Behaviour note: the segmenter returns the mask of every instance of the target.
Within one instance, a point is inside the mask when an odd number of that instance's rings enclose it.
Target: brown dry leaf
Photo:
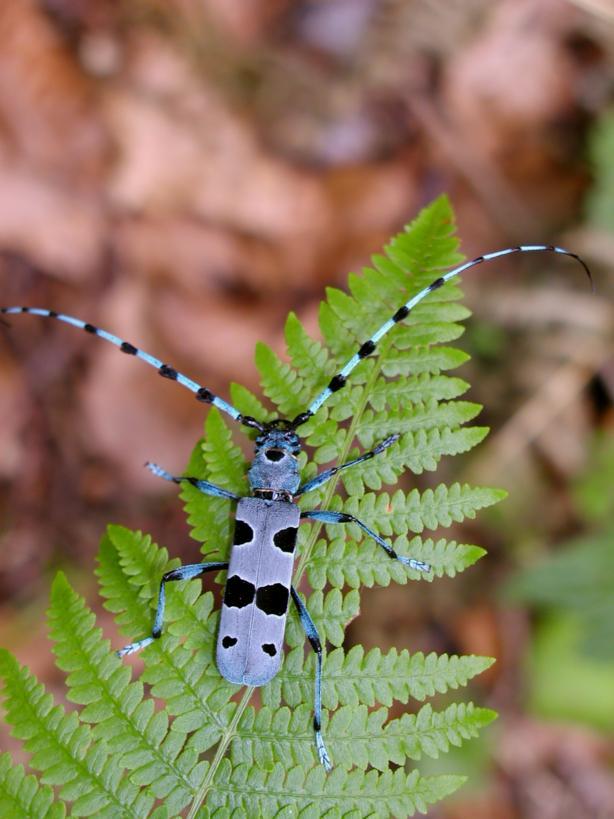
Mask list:
[[[81,279],[91,273],[100,256],[104,227],[100,206],[90,187],[100,179],[107,158],[108,142],[97,112],[93,88],[65,49],[40,6],[30,0],[10,0],[0,5],[0,183],[0,246],[22,255],[37,266],[60,277]]]
[[[322,290],[314,292],[314,297],[320,298],[324,287],[338,280],[341,286],[345,286],[347,271],[357,271],[369,263],[370,257],[386,244],[392,234],[408,221],[408,215],[418,207],[420,193],[416,181],[416,164],[412,155],[385,162],[366,164],[330,170],[322,179],[330,205],[329,209],[335,220],[331,224],[327,241],[322,241],[319,247],[323,262],[315,273],[316,283]]]
[[[564,46],[565,32],[572,32],[577,16],[576,10],[556,0],[537,3],[533,0],[505,0],[494,9],[488,23],[468,46],[450,59],[446,66],[444,84],[444,101],[451,123],[459,132],[459,138],[471,145],[476,155],[490,159],[516,188],[522,186],[525,200],[531,202],[536,215],[545,210],[554,220],[566,216],[584,181],[583,177],[574,166],[569,135],[575,131],[580,113],[578,94],[580,82],[579,69]]]
[[[0,478],[5,479],[13,478],[20,466],[22,453],[21,438],[21,433],[24,410],[22,395],[20,374],[15,364],[3,357],[0,360],[0,417],[3,421],[0,425],[0,451],[2,455],[0,462]],[[0,335],[9,332],[0,326]]]
[[[149,366],[137,366],[109,345],[99,344],[92,351],[88,375],[82,386],[83,427],[81,432],[86,451],[105,458],[118,465],[122,476],[137,491],[159,491],[143,466],[146,460],[159,461],[176,471],[186,462],[194,442],[202,431],[202,413],[192,395],[175,384],[165,384]],[[106,294],[100,309],[100,323],[154,355],[177,366],[182,362],[170,361],[155,334],[155,328],[148,323],[148,295],[142,282],[124,280]]]
[[[477,602],[458,613],[451,628],[455,640],[459,647],[459,653],[496,657],[501,656],[501,634],[496,611],[490,602]],[[495,666],[480,675],[480,684],[491,680],[497,676],[497,670]]]
[[[496,782],[489,782],[485,784],[481,782],[479,788],[479,793],[474,790],[468,794],[464,789],[459,795],[455,795],[442,806],[432,819],[478,819],[522,819],[516,811],[512,803],[501,784]]]
[[[186,297],[217,298],[222,294],[239,294],[242,288],[261,294],[284,286],[285,272],[281,266],[278,246],[261,241],[256,237],[242,236],[222,227],[203,224],[189,216],[171,216],[124,220],[118,225],[116,233],[116,248],[123,267],[134,275],[147,280],[152,284],[163,285],[185,293]]]
[[[68,178],[98,178],[106,160],[108,145],[104,131],[97,115],[93,88],[64,48],[39,4],[31,0],[5,0],[0,6],[0,115],[4,140],[14,151],[43,168],[59,171]]]
[[[525,718],[505,722],[497,752],[498,761],[510,785],[522,819],[591,819],[614,816],[614,785],[608,766],[608,757],[611,750],[607,743],[585,728],[539,723]]]
[[[534,0],[507,1],[501,4],[473,44],[449,62],[446,81],[447,89],[446,99],[457,121],[481,143],[480,148],[489,155],[495,155],[503,150],[503,141],[539,126],[573,103],[570,66],[536,6]],[[479,122],[480,129],[473,127]]]
[[[159,306],[156,311],[158,323],[165,337],[170,343],[175,342],[177,348],[185,355],[190,355],[197,377],[206,378],[208,383],[228,397],[230,381],[237,381],[257,390],[257,377],[253,361],[255,343],[260,339],[271,344],[281,331],[281,321],[275,329],[272,321],[263,322],[259,313],[254,313],[249,304],[237,305],[231,310],[227,301],[219,298],[215,299],[187,300],[169,292],[163,308]],[[266,330],[267,323],[271,328],[268,334]]]
[[[268,28],[288,5],[288,0],[252,0],[247,4],[242,0],[206,0],[202,4],[216,24],[221,26],[227,34],[231,35],[237,43],[246,44],[258,41],[266,35]]]
[[[140,38],[132,47],[133,58],[127,90],[107,96],[106,105],[110,124],[121,151],[109,186],[116,206],[167,214],[171,210],[187,210],[201,219],[276,241],[299,236],[306,242],[327,232],[330,214],[317,179],[266,154],[239,116],[231,112],[203,76],[197,79],[186,60],[153,38]]]
[[[0,161],[0,246],[22,255],[30,261],[52,275],[81,282],[92,273],[101,256],[105,237],[105,219],[94,197],[46,179],[32,170],[31,166]]]
[[[240,381],[257,390],[257,377],[253,359],[255,341],[262,339],[281,349],[281,319],[269,319],[270,335],[265,330],[266,322],[247,305],[231,307],[227,299],[214,293],[187,293],[155,282],[134,279],[124,281],[107,293],[100,309],[101,323],[224,397],[229,398],[231,381]],[[201,433],[205,413],[189,391],[161,381],[150,368],[128,360],[106,345],[100,345],[93,350],[88,376],[82,391],[87,451],[119,465],[123,474],[140,490],[160,491],[142,467],[145,460],[157,460],[176,471],[184,464],[194,442]]]

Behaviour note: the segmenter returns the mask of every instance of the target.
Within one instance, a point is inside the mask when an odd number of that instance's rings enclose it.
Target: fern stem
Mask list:
[[[199,809],[204,802],[207,794],[213,783],[214,777],[220,764],[226,753],[229,744],[236,735],[236,730],[241,718],[251,699],[255,690],[254,686],[248,686],[245,690],[243,696],[238,704],[234,715],[219,743],[214,757],[210,765],[204,780],[201,786],[197,792],[189,812],[186,819],[194,819]]]

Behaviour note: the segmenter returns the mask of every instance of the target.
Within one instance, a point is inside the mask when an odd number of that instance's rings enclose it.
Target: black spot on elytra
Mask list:
[[[297,527],[289,527],[276,532],[273,538],[274,545],[282,551],[289,553],[293,553],[295,547],[297,535]]]
[[[227,580],[224,597],[224,604],[229,607],[233,607],[242,608],[252,603],[256,594],[255,586],[251,583],[242,579],[238,575],[234,575]]]
[[[256,593],[256,606],[267,615],[283,616],[286,612],[289,598],[289,592],[287,587],[279,583],[259,587]]]
[[[406,305],[401,306],[392,317],[392,320],[397,323],[407,317],[410,311]]]
[[[262,644],[261,649],[262,647],[262,651],[272,657],[276,655],[277,651],[277,650],[274,644]]]
[[[226,635],[226,636],[223,637],[222,642],[222,646],[225,648],[229,648],[233,646],[237,643],[237,638]]]
[[[241,545],[252,541],[254,534],[252,527],[243,521],[241,520],[236,520],[234,536],[233,541],[234,545]]]

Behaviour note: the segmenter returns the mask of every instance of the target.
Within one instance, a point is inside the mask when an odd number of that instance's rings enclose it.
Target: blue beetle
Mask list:
[[[325,470],[301,486],[297,457],[302,447],[296,429],[312,417],[330,396],[344,387],[348,376],[363,359],[374,353],[381,338],[407,317],[414,306],[453,277],[483,262],[514,253],[529,252],[552,252],[572,257],[580,263],[592,282],[589,269],[578,255],[563,248],[547,245],[522,245],[482,255],[445,273],[406,302],[366,340],[304,412],[292,420],[280,419],[265,423],[244,415],[217,395],[146,352],[108,332],[74,317],[42,308],[16,307],[0,308],[2,314],[27,314],[56,319],[110,342],[127,355],[139,358],[155,368],[162,377],[177,382],[194,393],[197,400],[214,406],[245,426],[258,430],[254,457],[248,472],[251,496],[241,497],[207,481],[188,476],[174,476],[156,464],[147,464],[155,476],[177,483],[188,482],[205,494],[237,501],[235,530],[229,562],[213,562],[184,565],[165,574],[161,580],[156,612],[151,634],[117,651],[119,656],[130,654],[150,644],[162,634],[165,604],[165,587],[168,582],[198,578],[207,572],[228,569],[221,614],[216,654],[217,666],[223,677],[233,683],[260,686],[272,679],[280,668],[286,619],[290,596],[296,605],[303,628],[317,658],[314,703],[314,726],[316,746],[320,762],[330,771],[331,763],[321,732],[322,646],[316,627],[292,582],[294,555],[299,522],[306,519],[329,524],[355,523],[392,558],[419,572],[430,572],[429,564],[396,553],[390,544],[359,520],[349,514],[324,510],[301,511],[296,502],[297,498],[321,486],[341,471],[380,454],[397,441],[399,435],[391,435],[372,450],[344,464]]]

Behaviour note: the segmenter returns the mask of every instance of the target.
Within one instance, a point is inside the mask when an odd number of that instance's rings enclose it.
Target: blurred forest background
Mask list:
[[[459,345],[473,356],[458,374],[473,384],[468,398],[486,405],[480,420],[494,430],[476,453],[442,462],[438,472],[404,480],[422,488],[456,480],[505,487],[510,498],[457,536],[490,549],[488,556],[459,579],[362,591],[362,616],[350,627],[348,639],[372,646],[489,654],[499,662],[476,682],[476,700],[502,712],[485,737],[446,757],[445,766],[471,775],[468,787],[429,815],[441,819],[608,819],[614,818],[614,306],[614,3],[607,0],[33,0],[3,0],[0,11],[0,302],[55,308],[110,329],[227,396],[230,379],[257,388],[252,348],[259,338],[283,352],[283,319],[291,308],[316,332],[318,302],[326,285],[340,285],[438,193],[447,191],[457,212],[463,252],[469,257],[512,244],[555,242],[581,253],[593,270],[598,292],[592,296],[579,267],[554,255],[517,256],[473,270],[463,284],[474,317]],[[186,562],[196,558],[176,492],[142,468],[148,458],[180,473],[202,428],[203,413],[192,397],[104,344],[55,323],[23,317],[0,329],[0,644],[13,649],[61,697],[62,675],[54,667],[43,624],[50,578],[61,565],[95,605],[94,555],[106,522],[144,529]],[[110,616],[101,611],[102,622],[113,635]]]

